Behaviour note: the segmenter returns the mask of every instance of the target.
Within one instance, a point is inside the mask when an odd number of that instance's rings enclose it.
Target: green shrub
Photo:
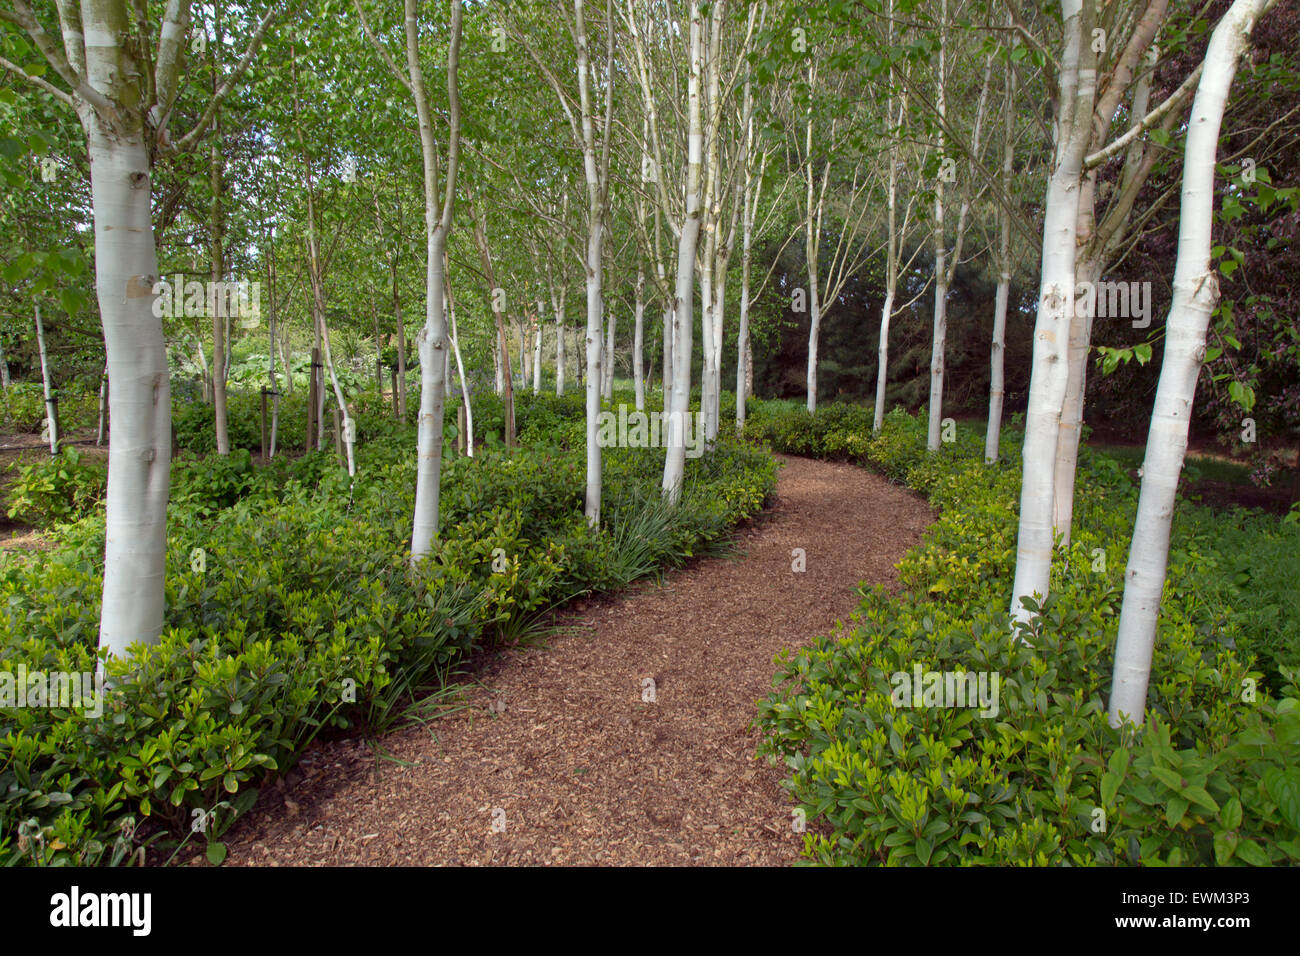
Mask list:
[[[216,451],[215,410],[212,405],[189,401],[173,401],[172,418],[176,442],[181,449],[202,455]],[[232,449],[242,449],[261,454],[261,391],[231,391],[227,394],[227,431]],[[276,429],[277,449],[296,450],[304,447],[306,438],[307,394],[300,388],[291,395],[281,395],[278,421]],[[268,398],[268,442],[272,418],[272,407]]]
[[[924,452],[924,422],[894,412],[864,453],[866,462],[926,493],[941,513],[923,543],[898,564],[904,591],[894,596],[879,586],[867,595],[850,624],[781,660],[780,687],[758,707],[764,752],[786,761],[793,775],[788,785],[809,818],[821,817],[826,831],[806,834],[805,855],[823,864],[1275,864],[1300,862],[1300,769],[1300,703],[1293,676],[1283,664],[1277,682],[1261,685],[1247,648],[1275,640],[1294,649],[1295,637],[1274,624],[1270,638],[1259,637],[1271,613],[1224,586],[1236,566],[1223,553],[1243,546],[1250,534],[1278,541],[1278,552],[1258,548],[1252,568],[1296,544],[1279,522],[1251,521],[1224,535],[1225,517],[1183,503],[1176,517],[1145,726],[1140,732],[1112,730],[1106,718],[1114,639],[1137,492],[1125,469],[1084,449],[1080,459],[1073,540],[1053,568],[1052,594],[1022,642],[1014,639],[1007,601],[1015,559],[1019,473],[1007,464],[984,465],[981,443],[968,435],[932,456]],[[914,706],[900,675],[912,676],[921,674],[982,674],[998,681],[997,708]],[[831,434],[830,428],[783,425],[788,410],[764,428],[764,436]]]
[[[39,382],[13,382],[8,389],[0,389],[0,421],[6,426],[11,425],[20,432],[39,433],[46,417],[43,384]],[[98,393],[99,383],[97,379],[88,383],[76,380],[66,382],[55,390],[61,435],[95,428],[98,421],[99,398]]]
[[[402,426],[359,447],[355,482],[338,466],[332,450],[255,466],[246,450],[195,460],[181,455],[173,464],[163,640],[127,662],[108,663],[115,685],[98,719],[73,708],[0,708],[0,863],[113,864],[131,861],[139,845],[172,846],[201,821],[218,860],[220,834],[254,799],[266,777],[286,771],[316,734],[332,730],[379,731],[401,716],[406,701],[474,648],[520,635],[536,613],[583,591],[603,590],[724,545],[729,527],[761,507],[776,481],[769,455],[725,441],[711,455],[688,464],[681,505],[666,518],[658,497],[663,454],[650,449],[611,449],[606,459],[604,529],[593,532],[582,517],[584,452],[545,446],[446,459],[442,485],[442,532],[433,553],[412,572],[406,555],[415,480],[414,428]],[[103,516],[94,514],[60,529],[61,547],[51,554],[0,554],[0,674],[28,671],[95,671],[104,535]]]
[[[17,470],[17,477],[8,485],[7,494],[10,503],[6,514],[37,527],[46,527],[59,522],[74,520],[87,514],[101,502],[105,495],[107,471],[103,465],[88,461],[83,463],[81,454],[74,446],[64,446],[58,454],[33,463],[16,463],[7,470]]]

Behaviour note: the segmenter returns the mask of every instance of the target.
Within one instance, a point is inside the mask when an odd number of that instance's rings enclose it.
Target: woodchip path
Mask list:
[[[756,757],[755,703],[770,691],[776,654],[829,631],[856,608],[858,583],[893,583],[895,562],[918,540],[933,516],[923,501],[872,473],[852,466],[783,456],[775,506],[737,531],[736,557],[704,560],[618,594],[576,602],[558,618],[565,630],[545,644],[482,655],[468,667],[460,712],[376,740],[338,740],[312,748],[288,777],[264,788],[256,807],[227,834],[228,865],[778,865],[797,860],[802,839],[792,832],[790,800],[781,785],[785,770]],[[792,551],[806,551],[806,572],[792,571]]]

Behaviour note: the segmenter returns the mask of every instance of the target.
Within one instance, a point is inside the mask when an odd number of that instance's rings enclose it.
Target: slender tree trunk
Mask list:
[[[878,363],[873,421],[873,433],[878,433],[882,427],[885,408],[888,373],[888,349],[890,325],[894,308],[898,268],[897,203],[898,151],[902,114],[900,110],[899,127],[891,132],[888,155],[886,296],[881,313],[878,341]],[[887,46],[893,46],[893,0],[889,0],[887,31]],[[893,117],[893,94],[887,96],[886,105],[887,116]],[[888,89],[893,89],[893,69],[891,61],[888,76]]]
[[[484,219],[487,210],[477,206],[474,221],[475,236],[484,273],[489,285],[488,292],[498,334],[498,353],[496,357],[496,370],[499,393],[503,396],[504,414],[504,442],[507,448],[513,448],[515,443],[515,432],[512,370],[504,314],[497,306],[495,274]]]
[[[1076,228],[1083,157],[1090,134],[1094,92],[1092,83],[1079,81],[1094,74],[1096,60],[1083,38],[1090,37],[1094,11],[1093,0],[1061,0],[1065,28],[1064,53],[1059,74],[1059,110],[1054,167],[1047,191],[1042,250],[1042,277],[1034,340],[1030,391],[1023,454],[1022,484],[1015,578],[1012,591],[1011,614],[1021,623],[1036,615],[1022,605],[1022,598],[1048,595],[1053,547],[1053,505],[1055,453],[1068,378],[1067,350],[1075,285]]]
[[[383,339],[377,304],[375,299],[373,287],[368,289],[374,329],[376,348],[375,382],[377,391],[382,393],[383,387]]]
[[[574,0],[575,28],[583,165],[588,201],[585,279],[587,303],[586,358],[586,440],[587,462],[584,513],[591,527],[599,527],[602,493],[602,452],[598,437],[602,374],[601,340],[603,300],[602,264],[612,122],[614,55],[612,4],[607,3],[607,49],[605,103],[602,150],[598,161],[594,129],[594,112],[591,94],[589,61],[583,0]],[[610,368],[612,364],[614,315],[610,314]]]
[[[108,399],[109,387],[107,363],[106,363],[101,376],[99,395],[99,402],[96,446],[102,446],[108,426]]]
[[[455,356],[463,406],[465,414],[465,444],[467,456],[474,457],[474,442],[473,417],[471,397],[466,378],[463,359],[459,344],[454,295],[451,283],[448,257],[444,248],[444,272],[448,301],[448,315],[451,331],[451,343]]]
[[[603,397],[606,401],[612,400],[613,385],[615,368],[616,332],[616,312],[612,309],[607,310],[608,320],[606,327],[607,338],[606,342],[605,359],[603,365],[604,376]]]
[[[1254,24],[1272,7],[1274,0],[1235,0],[1211,35],[1193,105],[1186,139],[1177,255],[1171,305],[1166,326],[1165,349],[1144,461],[1139,501],[1126,572],[1108,714],[1113,727],[1128,719],[1141,726],[1144,718],[1160,603],[1166,577],[1170,536],[1178,480],[1184,461],[1196,384],[1204,359],[1208,325],[1220,295],[1211,255],[1215,161],[1223,113],[1240,58],[1247,51]]]
[[[418,15],[419,0],[405,0],[405,28],[407,68],[420,131],[426,234],[426,320],[416,340],[420,359],[421,389],[417,444],[417,485],[412,527],[411,564],[415,565],[430,552],[440,529],[440,481],[443,443],[445,355],[448,347],[447,318],[443,311],[445,275],[444,264],[446,238],[451,228],[459,149],[459,127],[458,64],[463,6],[457,2],[451,2],[450,46],[446,73],[449,99],[449,157],[445,197],[439,210],[438,154],[420,59]]]
[[[543,327],[541,321],[544,311],[544,303],[540,298],[537,303],[537,310],[536,317],[533,322],[534,342],[533,367],[533,394],[538,395],[541,389],[543,338]]]
[[[285,348],[284,342],[281,338],[277,343],[280,353],[281,363],[285,370],[286,384],[285,395],[293,395],[293,380],[292,371]]]
[[[886,402],[888,351],[888,339],[894,304],[894,292],[891,287],[887,292],[881,311],[879,338],[875,406],[873,412],[873,432],[879,432],[883,424],[883,419]]]
[[[275,282],[273,250],[268,241],[267,261],[268,299],[269,366],[268,373],[272,402],[272,413],[268,457],[274,459],[277,449],[280,396],[276,366],[276,347],[278,343],[276,324],[275,303]]]
[[[806,156],[805,176],[806,180],[805,245],[809,284],[809,300],[810,324],[806,381],[806,409],[810,414],[815,412],[817,400],[817,371],[820,307],[817,269],[820,240],[820,225],[814,201],[814,167],[812,151],[813,139],[813,120],[812,109],[810,105],[806,126],[805,148]]]
[[[59,425],[57,407],[52,381],[45,340],[44,330],[39,302],[35,306],[35,326],[37,337],[39,359],[42,373],[43,393],[46,412],[47,431],[51,456],[58,454],[59,436]]]
[[[643,352],[644,344],[644,266],[639,262],[635,291],[632,367],[634,383],[635,407],[637,411],[644,411],[645,401],[644,360]]]
[[[0,384],[3,388],[5,401],[6,420],[9,424],[13,424],[12,406],[10,400],[11,378],[6,356],[4,351],[2,338],[0,341]]]
[[[585,284],[586,288],[587,318],[585,347],[586,361],[586,457],[587,463],[584,513],[591,527],[598,527],[602,494],[602,450],[598,437],[598,419],[601,403],[601,387],[603,382],[601,296],[601,261],[603,242],[603,229],[598,210],[593,208],[587,247]],[[595,189],[594,179],[589,179],[589,189]]]
[[[212,388],[209,368],[201,334],[196,333],[196,342],[200,366],[200,371],[202,398],[204,404],[212,404]]]
[[[705,439],[711,444],[716,441],[720,424],[721,368],[721,356],[724,330],[726,273],[725,265],[720,264],[716,269],[716,277],[714,295],[714,305],[711,317],[714,326],[712,335],[713,353],[710,364],[710,372],[713,382],[710,392],[710,411],[706,418]]]
[[[331,351],[328,326],[323,310],[320,315],[320,326],[324,361],[329,373],[334,394],[342,418],[343,440],[346,451],[347,468],[350,477],[355,477],[355,424],[337,377]]]
[[[985,461],[992,464],[1000,458],[1000,432],[1005,388],[1004,382],[1005,333],[1011,278],[1011,218],[1009,209],[1001,208],[999,214],[1001,231],[998,251],[999,279],[995,296],[995,307],[991,351],[989,416],[986,430]],[[1001,188],[1004,196],[1010,196],[1013,169],[1015,116],[1014,111],[1014,70],[1008,70],[1004,107],[1004,127],[1003,160],[1001,171]],[[1008,12],[1008,27],[1013,18]]]
[[[745,426],[750,383],[748,364],[751,358],[749,325],[750,283],[754,211],[751,205],[751,196],[755,193],[753,155],[754,133],[752,81],[747,73],[744,88],[742,109],[745,119],[744,173],[741,194],[742,216],[741,263],[741,284],[737,338],[736,411],[736,431],[741,433]]]
[[[927,440],[927,450],[933,452],[939,450],[941,439],[942,401],[944,378],[944,361],[946,346],[946,297],[948,291],[944,220],[944,178],[942,173],[935,182],[935,222],[934,233],[935,255],[935,288]],[[939,31],[939,60],[937,76],[936,104],[940,125],[946,124],[946,71],[947,3],[943,1]],[[941,148],[941,160],[947,155]]]
[[[558,295],[552,291],[552,304],[555,315],[556,331],[556,365],[557,371],[556,392],[558,396],[563,396],[565,389],[566,350],[565,342],[567,335],[564,304],[566,289],[561,289]]]
[[[225,296],[208,295],[214,340],[213,361],[213,396],[216,448],[218,455],[227,456],[230,452],[227,395],[227,345],[229,341],[229,328],[226,315]],[[210,182],[211,200],[209,221],[211,237],[211,269],[210,278],[215,288],[224,280],[225,264],[223,243],[224,225],[222,206],[224,155],[222,150],[220,112],[214,120],[210,143]],[[220,16],[215,23],[217,41],[213,45],[214,56],[220,55],[221,41]],[[217,90],[219,65],[214,68],[212,80],[213,92]]]
[[[671,398],[669,402],[663,492],[669,502],[675,506],[680,500],[685,468],[685,430],[689,413],[695,258],[700,226],[700,180],[703,149],[700,104],[700,83],[702,52],[702,26],[699,0],[691,0],[689,34],[690,63],[688,85],[688,161],[686,177],[686,211],[679,238],[672,329],[672,367]]]
[[[810,323],[806,388],[807,392],[806,407],[810,414],[816,412],[817,398],[817,368],[821,311],[816,263],[814,258],[809,264],[809,299]]]
[[[664,310],[663,335],[663,381],[664,405],[666,410],[668,405],[668,397],[671,393],[673,384],[673,357],[675,353],[675,345],[673,337],[674,320],[675,312],[671,305]]]

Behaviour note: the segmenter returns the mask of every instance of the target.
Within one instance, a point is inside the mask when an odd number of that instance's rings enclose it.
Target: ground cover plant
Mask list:
[[[865,420],[863,409],[820,409],[816,416],[777,407],[767,416],[759,410],[746,434],[775,446],[851,459],[890,475],[928,497],[941,514],[923,544],[900,563],[901,593],[874,588],[844,627],[780,661],[776,691],[758,707],[766,752],[788,763],[791,792],[809,822],[805,857],[819,863],[1092,865],[1291,864],[1300,859],[1300,695],[1296,683],[1300,630],[1284,615],[1300,532],[1270,516],[1179,505],[1156,653],[1148,723],[1140,731],[1111,729],[1104,715],[1123,574],[1138,489],[1116,459],[1083,452],[1076,508],[1076,532],[1032,626],[1015,633],[1003,599],[1014,564],[1018,431],[1003,433],[1003,463],[985,464],[981,438],[969,429],[936,456],[921,452],[924,423],[900,410],[888,416],[878,437],[844,425]],[[896,691],[917,667],[922,673],[998,674],[1001,694],[994,709],[956,708]]]
[[[220,835],[252,801],[266,776],[283,773],[321,731],[375,732],[390,726],[413,690],[436,680],[469,652],[524,633],[540,612],[576,595],[621,587],[638,578],[724,547],[732,526],[761,509],[774,484],[775,466],[762,451],[729,441],[689,471],[680,507],[669,510],[657,495],[658,460],[644,449],[610,449],[606,475],[609,522],[593,531],[581,515],[580,453],[548,440],[565,424],[552,400],[521,400],[521,419],[540,442],[509,454],[485,448],[474,458],[450,457],[444,474],[444,531],[437,550],[412,573],[402,552],[404,519],[412,507],[414,464],[404,452],[412,431],[363,446],[355,485],[328,451],[254,466],[247,452],[174,462],[168,560],[166,630],[159,644],[107,667],[111,687],[98,717],[74,707],[0,708],[0,857],[4,862],[102,864],[129,861],[141,846],[172,845],[194,826],[220,859]],[[82,502],[83,515],[57,526],[60,546],[52,552],[0,557],[0,673],[82,673],[95,671],[104,529],[102,511]]]

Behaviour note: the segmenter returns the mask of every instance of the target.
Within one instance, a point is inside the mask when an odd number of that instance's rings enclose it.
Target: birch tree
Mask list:
[[[59,427],[57,405],[54,395],[50,365],[48,357],[40,304],[36,303],[34,307],[34,323],[37,341],[39,361],[41,370],[44,405],[46,410],[46,430],[51,455],[57,455],[59,448]]]
[[[800,172],[802,188],[798,208],[803,235],[808,284],[805,303],[809,319],[805,409],[811,414],[817,406],[819,339],[825,303],[834,303],[848,281],[872,256],[868,240],[883,217],[878,206],[869,201],[875,178],[864,155],[855,148],[856,125],[851,114],[835,111],[823,125],[818,123],[829,103],[844,111],[850,99],[849,75],[843,73],[827,78],[818,60],[809,65],[806,80],[798,93],[807,100],[799,105],[792,96],[790,106],[802,106],[803,117],[797,122],[792,114],[787,121],[792,133],[792,163]],[[837,207],[829,187],[834,179],[845,187]],[[823,243],[833,218],[835,238],[828,255]]]
[[[967,173],[963,178],[962,198],[951,257],[947,256],[944,216],[946,169],[953,169],[956,162],[941,149],[941,171],[936,183],[934,214],[935,270],[935,285],[928,416],[927,449],[932,453],[940,448],[947,325],[946,316],[946,299],[957,268],[961,263],[961,253],[975,186],[974,166],[981,160],[981,137],[993,62],[993,53],[986,60],[974,123],[971,152]],[[936,86],[936,102],[939,122],[946,135],[948,125],[946,68],[948,7],[945,0],[941,8],[939,36],[939,61]]]
[[[1172,519],[1179,476],[1184,462],[1196,383],[1205,358],[1207,329],[1220,294],[1211,256],[1215,164],[1221,124],[1231,85],[1256,23],[1277,0],[1235,0],[1211,34],[1197,86],[1185,144],[1177,252],[1172,301],[1166,323],[1166,343],[1149,432],[1136,517],[1126,571],[1108,713],[1113,727],[1129,720],[1140,726],[1143,722],[1161,598],[1166,577]]]
[[[84,132],[90,164],[95,244],[96,286],[111,381],[109,467],[106,508],[105,560],[99,646],[106,655],[125,656],[133,644],[156,644],[163,624],[166,523],[171,446],[170,391],[162,321],[153,311],[158,266],[152,218],[150,181],[154,155],[190,150],[204,137],[216,112],[252,62],[276,8],[272,5],[251,30],[243,56],[203,107],[191,130],[175,138],[169,128],[184,74],[191,5],[185,0],[167,0],[156,32],[151,18],[122,0],[66,0],[57,5],[58,29],[53,35],[38,19],[27,0],[13,0],[11,8],[0,8],[0,22],[22,31],[42,56],[53,78],[31,74],[7,62],[0,65],[46,92],[56,102],[75,111]]]
[[[695,261],[701,220],[700,199],[701,168],[703,157],[703,129],[700,98],[703,51],[703,28],[701,6],[698,0],[691,0],[689,7],[689,66],[687,92],[687,159],[685,183],[685,214],[679,233],[672,321],[672,374],[671,395],[666,398],[668,432],[662,488],[665,497],[673,506],[679,502],[684,478],[686,417],[689,411]]]
[[[404,64],[390,52],[372,28],[360,0],[353,0],[363,31],[388,71],[412,97],[420,136],[426,247],[425,278],[425,321],[416,339],[420,365],[421,389],[417,437],[417,477],[410,559],[413,566],[429,554],[438,536],[440,520],[440,487],[445,403],[449,384],[450,347],[447,318],[454,312],[446,277],[446,247],[452,227],[460,151],[460,124],[459,69],[463,8],[457,0],[450,0],[446,63],[448,118],[445,179],[442,183],[442,160],[420,54],[420,0],[404,0]],[[404,352],[395,250],[390,258],[394,304],[398,322],[399,378],[404,379]],[[399,416],[404,413],[404,382],[399,382]],[[381,224],[377,192],[373,197],[377,225]]]
[[[598,423],[604,379],[603,262],[606,239],[615,78],[615,34],[617,26],[612,0],[606,0],[603,24],[605,43],[602,68],[597,69],[589,48],[589,29],[585,0],[560,0],[546,7],[560,13],[574,43],[576,84],[571,85],[553,66],[548,51],[539,48],[538,37],[510,13],[503,11],[510,32],[526,51],[549,85],[568,124],[573,143],[581,157],[586,200],[586,232],[583,255],[586,314],[585,351],[586,363],[586,469],[584,514],[592,528],[599,525],[602,488],[602,455],[598,437]]]
[[[1067,545],[1071,539],[1074,484],[1086,389],[1086,372],[1094,322],[1096,285],[1125,240],[1139,192],[1164,150],[1132,130],[1159,129],[1167,136],[1182,119],[1183,105],[1189,100],[1201,67],[1194,69],[1177,89],[1154,110],[1148,110],[1152,81],[1159,57],[1155,40],[1167,14],[1167,0],[1148,0],[1126,36],[1118,27],[1098,38],[1108,69],[1101,72],[1089,154],[1085,160],[1076,238],[1078,253],[1077,283],[1080,290],[1069,346],[1069,377],[1057,450],[1054,513],[1055,530]],[[1098,176],[1103,164],[1118,154],[1124,157],[1117,183],[1104,206]],[[1131,87],[1133,93],[1126,113],[1137,125],[1107,144],[1115,117]]]
[[[1053,505],[1055,453],[1068,378],[1068,340],[1074,301],[1078,196],[1094,104],[1096,55],[1084,38],[1090,37],[1096,11],[1094,0],[1060,0],[1064,35],[1059,67],[1053,167],[1046,198],[1041,256],[1041,283],[1034,335],[1030,390],[1025,431],[1016,565],[1010,612],[1017,622],[1026,622],[1036,613],[1022,600],[1048,596],[1054,543]]]

